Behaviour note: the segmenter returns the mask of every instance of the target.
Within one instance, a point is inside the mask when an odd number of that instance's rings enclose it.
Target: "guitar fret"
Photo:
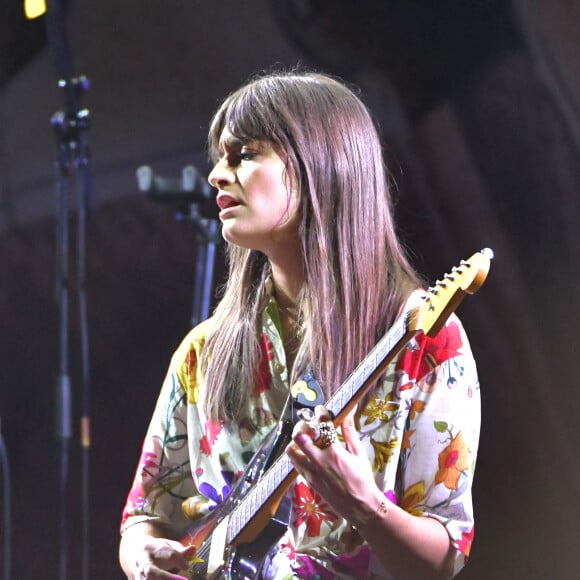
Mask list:
[[[252,513],[256,513],[256,510],[259,498],[255,496],[257,496],[257,494],[253,494],[253,495],[250,499],[250,509]]]
[[[274,490],[276,486],[276,482],[274,476],[266,478],[266,494],[269,496]]]

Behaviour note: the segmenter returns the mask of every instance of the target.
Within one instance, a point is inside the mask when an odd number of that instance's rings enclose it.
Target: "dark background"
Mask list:
[[[207,174],[205,142],[208,121],[219,100],[256,71],[300,63],[334,73],[357,85],[381,125],[388,157],[397,185],[397,217],[417,268],[433,281],[479,248],[490,246],[496,251],[489,279],[476,296],[468,298],[460,308],[480,369],[484,419],[475,489],[477,528],[471,560],[461,579],[574,579],[580,577],[577,555],[580,519],[579,408],[576,331],[580,319],[579,100],[580,6],[571,0],[427,2],[324,0],[153,1],[72,0],[64,4],[74,72],[90,76],[91,88],[80,100],[91,110],[90,145],[95,198],[87,229],[87,281],[91,371],[90,526],[90,572],[95,579],[122,578],[116,559],[119,518],[140,450],[141,440],[171,353],[190,326],[199,232],[191,221],[175,219],[175,207],[150,201],[138,191],[134,170],[147,163],[162,175],[176,177],[189,162]],[[20,2],[11,2],[0,28],[0,419],[11,466],[13,579],[57,578],[59,545],[59,458],[55,426],[59,344],[58,307],[55,298],[55,139],[48,120],[64,103],[44,33],[44,20],[24,21]],[[82,507],[79,421],[82,414],[76,256],[76,216],[72,210],[70,357],[74,430],[71,446],[68,509],[70,578],[80,578]]]

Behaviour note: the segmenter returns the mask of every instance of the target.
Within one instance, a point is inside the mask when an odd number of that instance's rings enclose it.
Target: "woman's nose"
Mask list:
[[[208,176],[208,181],[212,187],[219,189],[228,184],[232,183],[235,178],[232,169],[228,165],[226,159],[222,158],[213,167]]]

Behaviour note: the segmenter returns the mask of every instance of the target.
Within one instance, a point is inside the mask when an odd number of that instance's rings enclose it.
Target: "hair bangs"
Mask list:
[[[244,143],[255,140],[264,140],[279,143],[280,139],[277,129],[280,123],[277,115],[274,96],[261,81],[257,80],[251,84],[231,94],[224,102],[212,120],[209,133],[209,147],[212,158],[218,158],[219,143],[222,132],[226,129],[237,139]]]

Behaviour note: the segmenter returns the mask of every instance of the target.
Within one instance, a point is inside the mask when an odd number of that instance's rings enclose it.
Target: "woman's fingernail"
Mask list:
[[[310,438],[307,434],[303,433],[299,433],[295,438],[296,443],[297,443],[301,446],[305,446]]]

